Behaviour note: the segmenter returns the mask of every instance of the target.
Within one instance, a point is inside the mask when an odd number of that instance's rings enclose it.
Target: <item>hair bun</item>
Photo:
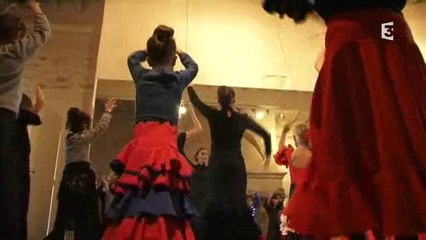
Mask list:
[[[173,40],[174,33],[174,29],[164,25],[159,25],[154,31],[153,35],[159,42],[164,43],[168,43],[172,38]]]

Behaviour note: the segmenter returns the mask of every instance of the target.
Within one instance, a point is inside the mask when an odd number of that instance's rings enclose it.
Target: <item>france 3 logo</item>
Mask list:
[[[386,22],[381,24],[381,37],[382,39],[390,41],[394,41],[394,22]]]

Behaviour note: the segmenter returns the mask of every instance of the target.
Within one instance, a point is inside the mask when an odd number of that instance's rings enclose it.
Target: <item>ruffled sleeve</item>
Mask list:
[[[281,165],[288,167],[294,150],[294,148],[290,145],[286,146],[284,146],[280,148],[278,152],[274,155],[274,157],[276,164]]]

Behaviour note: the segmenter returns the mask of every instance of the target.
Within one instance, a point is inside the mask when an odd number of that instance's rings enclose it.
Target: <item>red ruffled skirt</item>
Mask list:
[[[192,167],[178,151],[177,146],[177,128],[168,123],[148,122],[138,124],[135,128],[134,138],[121,152],[111,165],[112,169],[121,175],[113,187],[113,191],[116,195],[116,199],[106,214],[107,218],[111,224],[104,233],[103,240],[125,240],[138,239],[167,240],[171,239],[180,240],[195,240],[190,224],[191,217],[197,213],[188,196],[190,189],[189,181],[192,171]]]
[[[364,232],[370,229],[377,229],[388,235],[415,235],[426,231],[426,72],[425,63],[402,14],[393,11],[377,9],[342,14],[327,21],[326,47],[325,60],[314,91],[311,113],[311,137],[313,149],[313,158],[309,168],[308,180],[298,187],[286,210],[290,222],[289,226],[302,234],[313,234],[337,236]],[[381,39],[381,23],[394,22],[393,41]]]

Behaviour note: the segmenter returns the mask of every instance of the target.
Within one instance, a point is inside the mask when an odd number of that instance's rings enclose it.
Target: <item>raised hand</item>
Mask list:
[[[105,111],[111,113],[117,106],[117,101],[114,99],[109,99],[105,104]]]
[[[30,0],[29,2],[28,0],[27,7],[32,10],[34,14],[42,14],[43,12],[40,6],[40,3],[38,1],[34,0]]]
[[[41,111],[45,104],[45,97],[43,92],[40,86],[37,86],[36,89],[35,94],[36,92],[36,100],[34,106],[34,112],[39,113]]]

